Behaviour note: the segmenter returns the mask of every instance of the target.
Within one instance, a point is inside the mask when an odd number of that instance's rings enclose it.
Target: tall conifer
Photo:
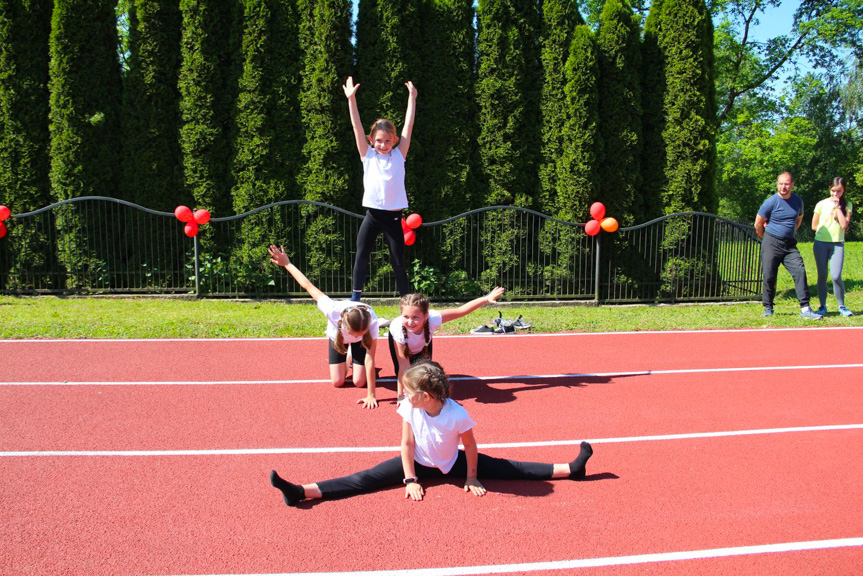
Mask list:
[[[598,39],[600,73],[599,96],[599,109],[601,134],[604,145],[604,151],[599,171],[600,185],[599,197],[616,217],[623,227],[643,221],[640,162],[641,148],[641,87],[640,83],[641,61],[640,18],[632,12],[628,0],[606,0],[601,16]]]
[[[662,134],[665,126],[664,99],[666,90],[665,69],[665,57],[660,49],[659,38],[663,26],[662,17],[662,7],[665,0],[653,0],[644,28],[642,51],[641,82],[642,88],[642,137],[643,145],[641,159],[642,191],[641,196],[644,218],[651,219],[663,213],[663,204],[662,195],[667,183],[665,172],[666,159],[665,146]]]

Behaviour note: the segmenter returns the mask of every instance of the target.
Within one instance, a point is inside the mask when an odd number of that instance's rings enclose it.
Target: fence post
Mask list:
[[[194,248],[194,261],[195,283],[195,291],[196,297],[200,297],[199,282],[199,272],[200,266],[198,244],[198,239],[197,234],[193,236]]]
[[[596,255],[595,278],[595,299],[596,305],[599,305],[600,297],[600,277],[599,279],[600,271],[601,241],[600,242],[601,233],[594,236],[596,245]]]

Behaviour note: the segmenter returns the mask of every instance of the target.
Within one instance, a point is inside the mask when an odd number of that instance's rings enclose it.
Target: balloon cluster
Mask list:
[[[607,232],[613,232],[617,230],[619,225],[616,219],[611,217],[605,217],[605,206],[600,202],[595,202],[590,207],[590,213],[593,219],[585,224],[585,233],[590,236],[594,236],[598,234],[601,229]]]
[[[196,236],[199,230],[199,226],[208,223],[211,216],[208,210],[202,209],[197,210],[193,212],[191,209],[184,205],[180,205],[175,209],[174,213],[178,220],[185,223],[184,231],[187,236],[192,237]]]
[[[2,222],[10,218],[11,212],[9,208],[3,205],[0,205],[0,238],[2,238],[6,235],[7,231],[6,225]]]
[[[411,213],[406,219],[402,217],[401,222],[402,228],[404,235],[404,241],[406,246],[410,246],[414,244],[416,239],[416,233],[413,231],[418,228],[422,223],[422,219],[420,215],[416,213]]]

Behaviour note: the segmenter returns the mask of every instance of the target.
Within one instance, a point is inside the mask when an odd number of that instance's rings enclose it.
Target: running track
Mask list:
[[[393,408],[394,382],[379,383],[380,409],[368,412],[353,404],[365,391],[328,385],[323,339],[128,341],[0,341],[0,574],[292,574],[310,572],[349,572],[447,575],[504,573],[617,575],[644,574],[860,574],[863,549],[863,327],[772,330],[435,338],[435,356],[453,377],[456,397],[478,422],[475,434],[483,452],[520,459],[562,462],[572,459],[582,438],[595,444],[586,482],[485,482],[490,494],[476,499],[452,484],[429,485],[423,503],[404,501],[401,487],[344,500],[286,508],[266,477],[272,467],[294,482],[309,482],[355,471],[397,454],[400,425]],[[383,345],[377,355],[385,380],[393,371]]]

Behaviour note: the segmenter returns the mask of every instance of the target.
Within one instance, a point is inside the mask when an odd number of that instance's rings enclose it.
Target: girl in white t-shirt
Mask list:
[[[473,431],[475,424],[464,408],[449,397],[450,387],[447,377],[440,365],[433,362],[422,362],[411,367],[404,375],[406,398],[399,406],[398,412],[403,418],[401,448],[401,454],[370,469],[346,477],[297,486],[283,479],[273,470],[270,475],[271,484],[282,492],[285,503],[289,506],[295,506],[305,499],[323,498],[327,499],[340,498],[401,484],[405,485],[405,497],[417,501],[422,500],[425,494],[420,480],[439,478],[464,478],[464,490],[480,497],[487,492],[478,478],[518,480],[583,479],[586,474],[586,463],[594,451],[589,443],[581,441],[579,454],[573,462],[556,464],[523,462],[495,458],[479,453]],[[459,451],[459,442],[465,447]]]
[[[477,298],[455,309],[436,310],[430,309],[429,299],[421,293],[408,294],[402,297],[400,303],[400,314],[390,324],[388,339],[390,352],[397,379],[397,401],[403,400],[403,374],[413,364],[421,360],[430,360],[432,356],[432,335],[446,322],[460,318],[480,308],[486,304],[493,304],[506,291],[501,287],[496,287],[485,296]]]
[[[368,136],[364,132],[356,100],[356,92],[360,85],[353,83],[352,77],[348,77],[343,89],[348,100],[350,116],[358,151],[363,164],[363,177],[364,192],[362,204],[367,210],[357,236],[357,249],[353,272],[351,301],[360,301],[368,269],[369,259],[377,236],[383,233],[389,248],[391,264],[393,268],[399,294],[404,295],[410,290],[404,259],[404,233],[401,226],[401,211],[409,206],[405,186],[405,162],[410,145],[415,115],[417,91],[410,80],[406,84],[409,95],[401,137],[397,136],[395,125],[389,120],[379,119],[372,126]]]
[[[270,245],[268,249],[272,263],[285,268],[316,302],[318,308],[327,318],[326,334],[329,341],[329,363],[331,382],[336,388],[344,385],[347,367],[347,347],[350,346],[353,363],[353,382],[356,387],[368,385],[366,398],[356,401],[363,404],[364,408],[372,409],[377,408],[375,354],[379,327],[386,325],[386,320],[378,319],[373,309],[366,305],[348,301],[335,301],[324,294],[290,261],[283,248]]]

